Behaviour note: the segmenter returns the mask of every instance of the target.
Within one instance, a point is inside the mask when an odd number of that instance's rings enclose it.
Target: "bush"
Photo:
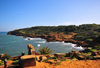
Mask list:
[[[51,49],[47,47],[49,46],[41,48],[38,50],[41,54],[43,54],[44,55],[52,53],[54,51]]]
[[[6,58],[8,61],[11,57],[11,56],[7,54],[1,54],[0,57],[0,59],[2,59]]]
[[[18,64],[19,60],[15,60],[15,62],[14,60],[12,64]]]
[[[3,65],[4,63],[1,59],[0,61],[0,65]]]
[[[53,59],[59,59],[55,56],[53,57],[51,58]]]
[[[5,53],[4,58],[5,58],[9,60],[11,57],[10,55],[6,54]]]
[[[100,44],[93,47],[96,48],[94,49],[100,50]]]

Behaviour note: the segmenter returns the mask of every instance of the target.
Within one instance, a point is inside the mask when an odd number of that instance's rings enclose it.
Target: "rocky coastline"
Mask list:
[[[87,47],[89,45],[84,41],[82,41],[74,40],[74,36],[78,33],[71,33],[67,34],[61,33],[56,33],[43,35],[29,35],[19,34],[21,33],[14,34],[10,32],[8,32],[8,35],[11,35],[22,36],[26,38],[26,37],[35,38],[39,38],[46,39],[48,43],[49,42],[57,42],[55,41],[63,42],[64,41],[66,43],[70,43],[77,44],[77,46]],[[29,38],[28,40],[30,40]]]
[[[68,53],[61,53],[47,54],[44,53],[43,55],[40,51],[40,53],[36,52],[34,46],[30,44],[27,45],[28,51],[28,55],[26,55],[23,53],[19,56],[9,58],[11,59],[7,61],[7,67],[10,68],[46,68],[50,67],[51,68],[59,68],[63,67],[61,68],[66,68],[66,66],[72,68],[79,68],[83,67],[82,68],[86,67],[86,68],[90,66],[91,64],[91,68],[93,67],[94,68],[99,68],[100,62],[99,64],[100,60],[100,52],[96,50],[91,52],[91,53],[85,50],[86,51],[79,51],[81,52],[77,51],[73,51]],[[1,62],[4,57],[5,59],[5,54],[4,54],[0,55]],[[1,65],[0,67],[3,68],[4,66],[5,65]],[[93,64],[93,63],[98,63],[94,65]],[[78,65],[76,64],[77,62],[78,64]],[[49,50],[44,50],[47,51]],[[85,65],[80,65],[83,64]],[[42,51],[44,51],[43,49]],[[88,64],[90,65],[87,65]],[[77,66],[79,67],[76,67]]]

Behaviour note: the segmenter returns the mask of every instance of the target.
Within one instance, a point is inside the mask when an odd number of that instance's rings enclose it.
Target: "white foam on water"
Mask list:
[[[74,49],[83,50],[85,49],[81,46],[77,47],[77,44],[68,43],[64,43],[64,45],[69,46],[70,46]]]
[[[66,46],[70,46],[74,49],[80,50],[84,50],[84,48],[80,46],[78,47],[77,48],[77,44],[69,43],[64,43],[64,41],[61,42],[57,41],[55,42],[47,42],[50,43],[60,43]],[[27,40],[35,40],[34,44],[35,43],[46,43],[46,40],[45,39],[37,38],[32,38],[28,37],[24,39]],[[36,45],[39,47],[40,45],[41,44]]]
[[[59,41],[55,41],[53,42],[47,42],[50,43],[64,43],[64,41],[60,42]]]
[[[38,38],[32,38],[28,37],[24,39],[27,40],[44,40],[46,39]]]
[[[35,44],[36,43],[46,43],[46,40],[45,39],[37,38],[32,38],[28,37],[24,39],[26,40],[30,41],[28,40],[33,40]]]
[[[58,41],[54,41],[56,42],[47,42],[50,43],[64,43],[64,41],[60,42]]]
[[[42,45],[38,44],[36,45],[39,47]]]
[[[78,47],[73,47],[76,49],[80,50],[84,50],[84,48],[80,46]]]
[[[38,38],[32,38],[28,37],[24,39],[27,40],[42,40],[44,39]]]
[[[36,41],[33,43],[46,43],[46,41]]]

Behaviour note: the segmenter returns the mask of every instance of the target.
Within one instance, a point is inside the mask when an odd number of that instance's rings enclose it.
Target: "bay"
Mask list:
[[[76,44],[69,43],[59,42],[46,42],[46,40],[45,39],[37,38],[30,38],[30,41],[29,39],[28,41],[29,38],[23,38],[23,36],[17,36],[11,35],[7,35],[7,32],[0,32],[0,54],[8,54],[12,56],[18,56],[22,54],[20,53],[24,51],[26,55],[28,53],[27,46],[29,43],[33,45],[34,46],[36,51],[39,51],[37,50],[41,47],[47,46],[55,51],[52,53],[67,53],[73,50],[78,51],[83,50],[83,48],[81,47],[76,47]]]

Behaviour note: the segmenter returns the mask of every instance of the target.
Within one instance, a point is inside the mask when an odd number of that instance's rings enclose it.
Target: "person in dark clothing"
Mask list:
[[[0,58],[4,63],[4,68],[7,68],[7,57],[6,59],[5,54],[1,54],[0,57]]]
[[[4,68],[7,68],[7,59],[5,58],[3,59],[4,63]]]
[[[26,54],[23,52],[22,51],[21,56],[24,56]]]
[[[42,60],[42,56],[40,56],[39,59],[40,59],[39,62],[43,61]]]

